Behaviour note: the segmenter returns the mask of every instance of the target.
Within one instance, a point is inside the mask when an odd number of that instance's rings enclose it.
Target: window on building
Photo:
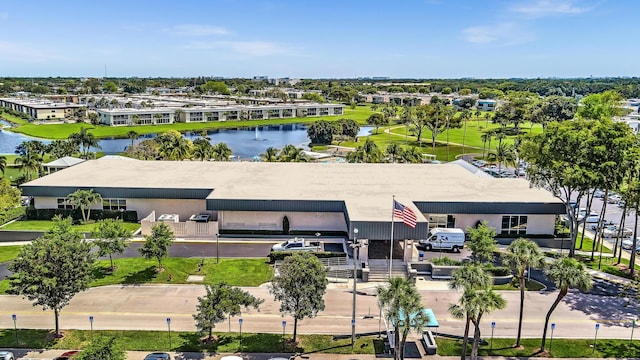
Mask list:
[[[528,217],[526,216],[512,215],[502,216],[501,234],[506,235],[526,235]]]
[[[57,201],[57,208],[60,209],[73,209],[73,205],[71,204],[67,198],[58,198]]]
[[[111,211],[127,210],[126,204],[126,200],[124,199],[112,199],[106,198],[108,199],[103,199],[103,210],[113,210]]]
[[[429,223],[429,229],[436,228],[455,228],[455,217],[452,215],[437,214],[433,214],[428,217]]]

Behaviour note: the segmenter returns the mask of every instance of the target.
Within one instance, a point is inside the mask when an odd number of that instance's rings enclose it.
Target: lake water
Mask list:
[[[291,144],[308,149],[307,125],[297,124],[265,126],[247,128],[211,130],[207,132],[213,144],[224,142],[230,147],[234,155],[243,158],[249,158],[261,154],[269,147],[282,148],[286,145]],[[31,140],[39,140],[47,144],[51,142],[50,140],[36,139],[5,130],[0,130],[0,154],[13,154],[16,148],[21,142]],[[99,141],[103,152],[110,154],[116,154],[122,151],[132,143],[129,139],[103,139]],[[193,140],[199,137],[201,132],[184,132],[183,137]],[[368,136],[371,132],[373,127],[361,127],[358,136]],[[147,139],[153,138],[156,134],[148,134],[134,140],[134,144]],[[0,124],[9,125],[7,122],[0,120]]]

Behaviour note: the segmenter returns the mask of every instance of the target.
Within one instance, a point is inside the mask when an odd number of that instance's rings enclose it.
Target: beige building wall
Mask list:
[[[65,116],[65,109],[63,108],[58,108],[54,109],[36,109],[37,117],[35,117],[39,120],[54,119],[54,118],[59,119],[63,119]]]
[[[187,221],[191,215],[202,213],[212,213],[206,211],[206,200],[172,199],[126,199],[127,203],[127,210],[135,210],[138,214],[138,219],[146,218],[153,210],[158,218],[161,214],[178,214],[181,222]],[[47,208],[52,209],[56,209],[58,205],[56,197],[35,197],[35,208],[40,209]],[[98,210],[102,209],[102,203],[94,204],[91,208]]]
[[[283,218],[285,215],[289,218],[290,230],[347,231],[347,227],[343,213],[327,212],[261,212],[257,211],[253,212],[243,211],[221,211],[218,219],[221,230],[268,230],[281,231]]]
[[[502,223],[502,214],[494,215],[472,214],[455,214],[454,216],[456,220],[456,227],[464,230],[468,227],[474,227],[478,221],[486,220],[490,226],[496,229],[496,233],[500,234]],[[555,217],[554,215],[527,215],[527,234],[543,234],[545,235],[554,233]]]
[[[181,222],[187,221],[191,215],[208,212],[206,210],[206,200],[174,199],[127,199],[127,210],[136,210],[138,213],[138,218],[141,219],[147,216],[154,210],[156,214],[156,218],[163,214],[178,214]]]

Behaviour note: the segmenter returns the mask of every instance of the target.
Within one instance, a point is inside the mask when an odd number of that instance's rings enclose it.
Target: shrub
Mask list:
[[[445,256],[440,258],[434,259],[431,260],[431,263],[435,265],[446,266],[461,266],[462,262],[451,258],[447,256]]]
[[[63,217],[71,217],[75,220],[82,220],[82,215],[80,209],[38,209],[31,207],[26,209],[26,216],[28,220],[51,220],[56,215],[60,215]],[[126,222],[137,222],[138,220],[137,211],[123,211],[125,212],[106,210],[92,210],[90,218],[91,220],[116,219],[121,219]]]
[[[5,211],[0,211],[0,225],[4,224],[10,221],[25,215],[25,207],[20,206],[22,207],[17,207],[9,209]]]
[[[511,275],[511,269],[507,267],[501,266],[496,266],[492,264],[485,264],[485,270],[489,272],[494,276],[506,276]]]

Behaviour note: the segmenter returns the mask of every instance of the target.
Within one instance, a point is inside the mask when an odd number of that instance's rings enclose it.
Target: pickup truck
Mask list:
[[[322,247],[320,242],[316,241],[309,241],[302,238],[297,238],[287,240],[280,244],[273,245],[271,251],[277,252],[280,251],[313,251],[315,252],[322,251]]]

